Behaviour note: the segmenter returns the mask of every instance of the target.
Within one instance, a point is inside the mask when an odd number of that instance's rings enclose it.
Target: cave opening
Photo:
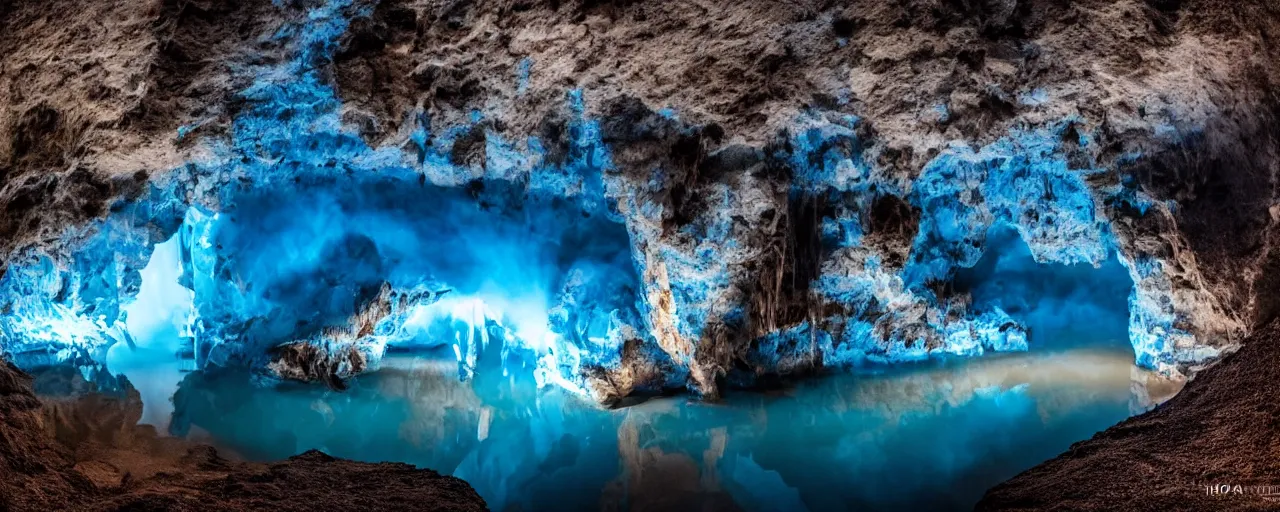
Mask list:
[[[405,175],[359,179],[342,176],[302,178],[239,190],[215,212],[193,205],[175,235],[156,246],[140,275],[140,289],[124,308],[129,342],[111,347],[107,365],[129,376],[137,387],[172,392],[179,376],[165,360],[182,359],[184,369],[235,367],[259,369],[265,377],[324,382],[340,388],[342,380],[376,368],[385,353],[406,352],[457,359],[459,378],[470,378],[486,363],[505,375],[507,363],[528,366],[543,384],[554,384],[582,393],[581,369],[616,365],[627,337],[643,331],[637,304],[637,276],[625,227],[599,203],[527,194],[520,183],[475,181],[465,187],[439,187]]]
[[[998,223],[987,232],[985,252],[973,266],[958,268],[950,284],[955,294],[968,294],[970,310],[979,313],[998,308],[1027,330],[1028,350],[1063,350],[1079,348],[1129,348],[1129,298],[1134,286],[1128,271],[1113,253],[1098,267],[1086,263],[1066,264],[1037,262],[1028,246],[1015,229]]]
[[[182,271],[180,234],[176,233],[168,239],[154,246],[146,266],[139,270],[140,281],[136,295],[122,307],[125,317],[125,329],[129,342],[115,344],[108,348],[105,365],[113,373],[126,376],[132,385],[141,395],[143,408],[141,422],[163,428],[168,426],[173,410],[170,398],[181,380],[184,371],[192,369],[189,365],[174,364],[184,351],[184,331],[193,309],[193,292],[181,284]]]

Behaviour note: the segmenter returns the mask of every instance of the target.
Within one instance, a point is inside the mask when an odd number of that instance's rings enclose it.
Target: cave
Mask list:
[[[969,2],[757,5],[749,2],[433,2],[386,0],[84,2],[13,0],[0,10],[0,510],[308,509],[319,503],[340,510],[1082,510],[1269,509],[1280,472],[1275,440],[1276,301],[1280,166],[1280,8],[1266,1]]]
[[[216,213],[192,206],[172,238],[155,245],[146,266],[140,270],[137,295],[121,297],[130,343],[113,345],[106,359],[112,365],[179,359],[195,370],[231,367],[251,368],[268,377],[321,382],[340,390],[345,379],[376,367],[387,352],[446,352],[457,361],[462,378],[473,376],[484,352],[500,354],[498,372],[509,360],[540,369],[539,377],[582,393],[581,383],[570,382],[584,369],[616,364],[628,339],[621,331],[638,331],[638,287],[627,230],[606,211],[592,211],[578,201],[522,195],[508,183],[469,182],[465,187],[449,188],[429,185],[408,175],[375,179],[300,179],[238,193]]]
[[[987,245],[982,257],[972,266],[958,269],[948,288],[958,295],[967,295],[973,308],[980,310],[999,308],[1027,330],[1028,350],[1061,350],[1082,347],[1116,348],[1130,350],[1128,301],[1134,285],[1127,270],[1112,253],[1101,265],[1038,263],[1017,231],[1007,226],[993,226],[986,235]]]
[[[957,266],[946,286],[917,296],[949,315],[962,314],[961,329],[990,331],[971,338],[1012,340],[991,356],[949,328],[947,343],[921,357],[868,358],[850,366],[833,362],[813,380],[741,380],[718,408],[688,402],[676,371],[639,374],[633,361],[664,368],[675,366],[649,334],[632,238],[612,203],[542,195],[524,183],[473,181],[447,188],[396,171],[372,178],[328,175],[304,167],[295,178],[238,186],[214,211],[187,205],[178,224],[136,262],[136,285],[116,288],[122,325],[101,362],[74,356],[52,365],[48,355],[15,354],[13,360],[37,376],[37,390],[51,397],[137,389],[138,422],[174,438],[204,437],[247,460],[270,462],[313,450],[353,460],[405,462],[444,471],[468,482],[490,507],[589,508],[602,501],[626,504],[646,497],[615,488],[617,479],[653,471],[726,472],[717,487],[689,487],[677,502],[723,504],[754,500],[783,508],[819,509],[853,503],[879,508],[921,506],[951,509],[977,499],[984,487],[963,482],[1009,474],[1096,430],[1165,399],[1146,390],[1160,376],[1136,368],[1129,336],[1130,274],[1113,253],[1101,265],[1039,263],[1014,227],[997,223],[986,232],[984,250],[971,266]],[[916,491],[900,497],[876,497],[887,481],[864,478],[858,486],[806,476],[813,466],[856,467],[864,475],[901,472],[898,456],[935,468],[899,483]],[[76,256],[92,269],[124,258],[109,244],[90,244]],[[629,377],[627,395],[596,404],[601,373],[610,385]],[[780,427],[749,431],[752,415],[789,417]],[[710,463],[694,455],[722,442],[726,457]],[[778,384],[792,389],[790,400],[757,396]],[[822,242],[828,254],[851,241],[847,233]],[[827,209],[820,224],[839,224],[847,210]],[[949,434],[930,444],[911,441],[941,428]],[[657,450],[668,458],[652,461],[631,451]],[[582,491],[566,493],[563,480],[579,481]],[[820,325],[800,335],[831,337]],[[817,441],[811,450],[777,449]],[[56,370],[79,365],[81,378]],[[848,446],[827,454],[828,443]],[[721,424],[739,432],[727,438]]]

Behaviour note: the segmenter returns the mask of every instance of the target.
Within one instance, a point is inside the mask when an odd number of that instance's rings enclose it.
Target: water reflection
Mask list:
[[[1130,352],[1094,349],[1052,353],[1019,354],[896,369],[873,375],[837,375],[808,381],[775,393],[733,393],[721,404],[693,403],[681,398],[657,399],[620,410],[600,410],[557,392],[540,392],[523,372],[481,374],[474,382],[459,383],[452,358],[390,358],[379,372],[363,376],[345,393],[299,384],[255,388],[242,374],[188,373],[173,398],[172,432],[207,440],[249,459],[278,460],[315,447],[342,458],[405,461],[467,479],[495,510],[846,510],[874,508],[969,509],[988,487],[1065,450],[1070,445],[1150,405],[1151,398],[1149,376],[1132,368]]]

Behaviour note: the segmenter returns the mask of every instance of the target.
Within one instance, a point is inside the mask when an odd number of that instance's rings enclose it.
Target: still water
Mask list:
[[[540,390],[520,372],[481,374],[471,382],[459,382],[453,358],[390,357],[379,371],[359,377],[345,393],[297,383],[259,388],[238,374],[177,373],[176,369],[137,368],[127,372],[146,400],[144,420],[247,459],[271,461],[316,448],[339,457],[370,461],[401,461],[455,475],[468,481],[494,510],[955,510],[971,508],[987,488],[1064,451],[1071,445],[1149,406],[1174,390],[1132,366],[1132,352],[1122,349],[1087,348],[1054,352],[1038,352],[904,366],[876,373],[843,374],[805,380],[779,392],[733,392],[719,404],[698,403],[682,397],[658,398],[617,410],[602,410],[554,390]]]

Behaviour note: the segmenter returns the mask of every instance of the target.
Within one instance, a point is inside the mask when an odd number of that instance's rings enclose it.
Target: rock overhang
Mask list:
[[[1015,33],[962,44],[951,31],[939,37],[973,73],[940,100],[911,99],[937,116],[887,110],[894,87],[875,88],[902,70],[886,57],[848,71],[849,83],[785,108],[761,107],[769,121],[702,106],[708,89],[687,94],[597,83],[575,88],[550,80],[574,54],[518,38],[510,44],[532,50],[523,58],[494,57],[493,68],[512,72],[481,75],[452,62],[421,64],[385,79],[393,105],[373,110],[350,71],[359,67],[396,69],[421,56],[397,38],[410,37],[391,15],[404,1],[373,5],[334,2],[281,9],[283,24],[264,38],[284,57],[248,68],[254,82],[235,94],[237,106],[221,135],[198,120],[177,131],[193,162],[151,181],[176,184],[172,190],[151,186],[152,203],[168,210],[127,228],[138,233],[168,233],[182,204],[221,210],[228,192],[312,173],[400,173],[414,181],[467,189],[478,183],[516,183],[527,193],[581,200],[624,226],[638,286],[637,348],[609,361],[620,366],[561,378],[583,390],[589,380],[600,398],[626,394],[640,374],[655,386],[681,385],[686,371],[695,390],[714,396],[722,380],[749,381],[752,375],[799,372],[865,360],[916,359],[923,353],[1021,348],[1002,316],[953,319],[924,284],[976,261],[991,225],[1013,225],[1039,262],[1100,262],[1114,252],[1133,279],[1129,336],[1139,363],[1173,372],[1213,357],[1244,328],[1243,313],[1229,312],[1218,289],[1179,246],[1176,203],[1131,175],[1133,166],[1195,143],[1179,135],[1211,129],[1221,114],[1219,97],[1237,88],[1208,85],[1212,76],[1233,76],[1231,69],[1167,70],[1136,80],[1105,74],[1059,77],[1056,83],[989,86],[970,80],[1006,80],[1000,61],[1030,63],[1067,48],[1021,35],[1022,51],[1034,43],[1038,52],[1000,53]],[[45,309],[60,305],[98,330],[95,318],[112,309],[107,285],[53,294]],[[784,38],[787,49],[762,52],[757,63],[793,79],[804,59],[827,62],[815,45]],[[426,39],[459,37],[498,22],[483,8],[469,7],[440,28],[415,13],[414,26],[427,24]],[[1157,62],[1185,52],[1209,54],[1238,52],[1237,45],[1212,46],[1189,20],[1182,40],[1151,40]],[[139,269],[157,238],[150,234],[124,258],[91,264],[127,277]],[[885,229],[875,207],[883,202],[909,220],[896,231]],[[603,14],[585,6],[586,19],[537,28],[553,34],[561,27],[597,27]],[[392,24],[383,45],[357,45],[370,24]],[[1140,97],[1141,106],[1067,99],[1079,94]],[[794,22],[818,42],[830,13]],[[881,40],[873,11],[860,16],[868,42]],[[121,277],[114,289],[123,300],[136,290]],[[1103,16],[1139,7],[1126,4],[1084,15]],[[92,243],[73,233],[61,250]],[[1189,80],[1185,91],[1165,87],[1180,76]],[[498,43],[463,38],[460,48]],[[10,262],[9,281],[27,274]],[[979,27],[1000,25],[978,12]],[[801,93],[789,81],[781,98]],[[418,88],[402,88],[401,77],[413,78]],[[112,213],[104,226],[120,225]]]

